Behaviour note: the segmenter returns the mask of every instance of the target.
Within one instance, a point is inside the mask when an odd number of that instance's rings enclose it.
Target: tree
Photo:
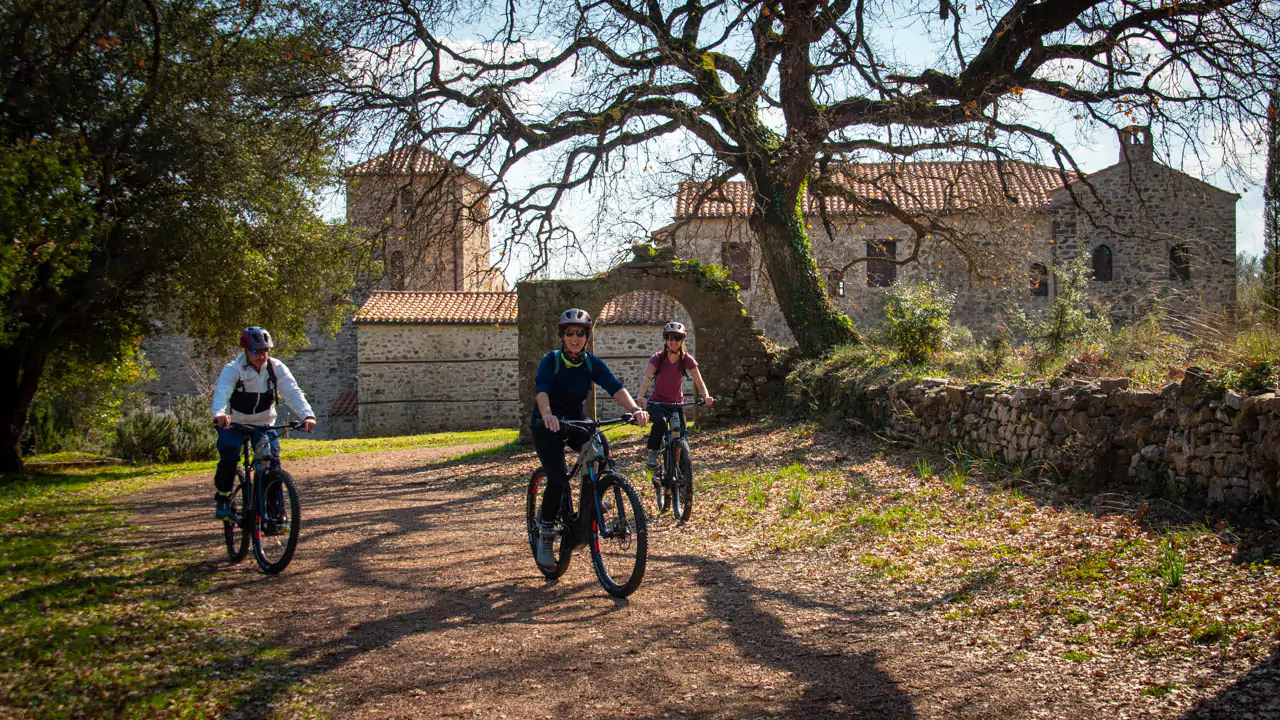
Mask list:
[[[1280,324],[1280,94],[1273,89],[1270,93],[1267,120],[1267,166],[1264,190],[1264,226],[1263,249],[1261,260],[1261,280],[1260,303],[1265,314]]]
[[[0,473],[21,470],[18,447],[41,376],[56,358],[96,363],[127,356],[156,321],[178,319],[180,327],[210,345],[225,344],[249,320],[270,325],[285,344],[301,341],[306,321],[335,324],[352,271],[343,230],[328,227],[315,215],[313,193],[333,176],[330,159],[339,135],[323,121],[315,99],[341,67],[321,16],[303,2],[253,3],[207,0],[17,0],[0,9],[0,259]]]
[[[814,262],[800,205],[807,194],[820,210],[837,198],[862,215],[883,214],[905,223],[919,243],[927,236],[972,251],[946,220],[888,200],[893,173],[857,186],[843,181],[848,162],[980,158],[1002,166],[1015,159],[1050,162],[1064,173],[1080,170],[1057,130],[1068,117],[1117,129],[1141,122],[1188,138],[1205,129],[1230,133],[1265,116],[1265,91],[1276,78],[1278,28],[1270,6],[1251,0],[1172,3],[1155,0],[1103,3],[1092,0],[1019,0],[961,5],[943,1],[936,13],[906,2],[866,3],[849,0],[604,0],[592,3],[366,0],[348,5],[354,45],[368,58],[364,71],[337,104],[394,143],[423,143],[493,182],[494,211],[542,251],[558,236],[555,211],[575,189],[606,190],[642,162],[679,162],[708,182],[705,202],[730,178],[743,177],[753,190],[750,220],[783,312],[803,352],[812,353],[852,339],[849,321],[831,306]],[[1012,197],[1013,174],[1001,172],[995,197]],[[910,55],[893,52],[898,41],[911,47]]]

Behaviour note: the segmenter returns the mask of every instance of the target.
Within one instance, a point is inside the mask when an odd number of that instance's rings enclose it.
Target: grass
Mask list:
[[[1148,524],[1147,511],[1106,515],[1095,515],[1088,496],[1074,497],[1071,489],[1024,477],[1022,469],[988,459],[948,453],[950,468],[938,473],[914,451],[897,454],[846,448],[840,431],[819,429],[806,439],[778,431],[771,447],[757,438],[743,469],[700,475],[702,521],[731,536],[736,546],[767,552],[805,551],[792,557],[824,558],[816,566],[848,557],[853,567],[839,570],[852,581],[903,583],[928,598],[948,598],[938,618],[951,631],[987,635],[990,622],[1014,637],[1045,638],[1047,653],[1080,661],[1129,652],[1147,658],[1210,657],[1226,651],[1259,663],[1273,651],[1280,633],[1280,569],[1268,563],[1240,564],[1232,561],[1234,549],[1205,524]],[[828,465],[807,458],[832,454],[836,448],[848,459]],[[724,444],[725,462],[732,467],[734,447]],[[942,482],[921,482],[932,475]]]
[[[0,488],[0,688],[0,716],[25,718],[154,717],[214,718],[227,716],[253,702],[273,702],[294,717],[314,716],[304,684],[291,675],[287,654],[252,637],[234,615],[217,610],[207,600],[210,578],[189,556],[134,542],[127,508],[119,500],[175,477],[212,470],[213,462],[134,467],[118,466],[34,473]],[[349,441],[285,440],[285,460],[334,454],[510,441],[514,431],[491,431]],[[499,452],[511,444],[470,454]]]

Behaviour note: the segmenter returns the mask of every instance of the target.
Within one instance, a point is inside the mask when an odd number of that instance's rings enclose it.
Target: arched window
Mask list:
[[[845,286],[843,278],[843,274],[839,271],[832,271],[828,277],[827,283],[828,293],[834,298],[845,297]]]
[[[1190,250],[1188,246],[1179,244],[1170,248],[1169,257],[1170,266],[1169,275],[1169,280],[1181,281],[1185,282],[1190,280],[1191,272],[1191,265]]]
[[[1111,248],[1104,244],[1096,247],[1092,254],[1092,261],[1093,279],[1102,282],[1110,282],[1113,278],[1113,253]]]
[[[1031,295],[1035,297],[1047,297],[1049,293],[1049,272],[1047,267],[1040,263],[1034,263],[1031,265],[1030,278],[1030,285]]]

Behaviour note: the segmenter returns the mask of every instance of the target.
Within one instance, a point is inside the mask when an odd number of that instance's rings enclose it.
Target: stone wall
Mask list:
[[[1090,256],[1102,244],[1112,252],[1112,279],[1090,282],[1089,294],[1102,302],[1116,319],[1132,319],[1158,307],[1175,316],[1219,315],[1236,307],[1236,284],[1235,274],[1236,236],[1235,204],[1239,196],[1216,188],[1151,160],[1148,147],[1117,165],[1090,176],[1088,184],[1078,182],[1054,195],[1055,237],[1059,265],[1067,263],[1081,250]],[[1176,247],[1185,248],[1189,277],[1182,279],[1171,274],[1171,251]]]
[[[1012,463],[1032,465],[1060,475],[1104,483],[1139,482],[1180,503],[1198,507],[1260,508],[1280,518],[1280,399],[1273,394],[1248,397],[1212,387],[1194,367],[1181,382],[1169,385],[1160,393],[1128,390],[1128,379],[1104,380],[1084,386],[1051,388],[1004,388],[991,383],[960,386],[941,380],[905,381],[862,389],[833,375],[804,386],[794,381],[789,388],[790,401],[816,408],[840,408],[845,417],[890,430],[896,436],[947,446],[959,443],[971,452]]]
[[[354,328],[348,320],[335,338],[327,338],[318,333],[311,333],[309,347],[295,353],[276,355],[291,369],[318,418],[314,439],[332,439],[355,436],[354,417],[334,417],[331,412],[341,393],[356,388],[356,337]],[[222,368],[232,357],[205,358],[197,356],[194,343],[188,336],[177,334],[158,334],[146,338],[143,343],[143,351],[159,376],[142,387],[154,404],[167,407],[171,397],[185,395],[210,395]]]
[[[781,389],[781,370],[774,355],[766,346],[762,335],[732,286],[707,275],[691,264],[678,263],[669,248],[652,254],[652,248],[646,245],[635,247],[636,258],[594,278],[520,282],[517,286],[519,309],[519,376],[531,378],[545,349],[557,346],[557,327],[545,318],[565,307],[581,307],[596,316],[610,299],[639,290],[656,291],[670,296],[690,315],[687,325],[696,338],[698,359],[710,393],[718,399],[714,409],[705,413],[733,415],[767,411]],[[521,384],[521,407],[533,407],[533,385]],[[655,343],[650,333],[636,342],[651,353]],[[634,369],[621,368],[629,386]]]
[[[1018,307],[1034,315],[1043,312],[1052,302],[1052,297],[1031,295],[1030,270],[1032,262],[1052,266],[1051,215],[1043,213],[1015,213],[995,221],[975,214],[956,218],[973,238],[998,239],[1002,246],[1001,255],[991,257],[981,280],[970,274],[968,263],[954,247],[929,240],[922,241],[917,261],[897,266],[898,282],[927,281],[957,296],[951,322],[988,333],[1013,324],[1012,314]],[[895,242],[899,259],[911,255],[914,233],[898,220],[870,218],[860,221],[843,219],[835,225],[834,240],[817,227],[810,229],[812,251],[835,305],[864,330],[877,327],[883,322],[886,288],[869,286],[866,263],[858,263],[839,275],[850,260],[865,257],[867,243]],[[772,341],[787,345],[795,342],[777,303],[768,273],[743,221],[733,218],[693,220],[675,232],[674,249],[677,255],[722,265],[722,247],[727,243],[747,243],[751,256],[751,287],[741,292],[743,303]]]
[[[360,387],[359,436],[365,437],[501,427],[512,428],[521,425],[531,410],[520,402],[520,385],[533,386],[533,376],[517,377],[518,330],[514,325],[363,324],[359,326],[359,367]],[[604,325],[595,333],[593,352],[604,360],[619,379],[635,394],[643,378],[643,364],[660,343],[660,326]],[[601,390],[596,398],[604,414],[612,413],[617,405]]]
[[[1050,273],[1048,295],[1038,297],[1031,292],[1031,264],[1064,267],[1076,254],[1078,241],[1088,253],[1103,243],[1112,250],[1113,279],[1092,281],[1088,291],[1118,319],[1130,319],[1158,308],[1175,316],[1192,315],[1200,318],[1229,312],[1235,307],[1235,196],[1152,160],[1150,133],[1123,144],[1119,163],[1053,193],[1047,206],[1019,210],[1002,208],[944,216],[973,246],[974,268],[954,247],[925,238],[917,260],[897,267],[898,281],[927,280],[958,296],[951,321],[984,335],[1003,327],[1016,327],[1011,315],[1019,308],[1036,317],[1051,305],[1057,284]],[[895,241],[897,258],[910,257],[915,233],[897,220],[879,216],[853,217],[832,217],[834,231],[830,237],[818,218],[809,217],[811,249],[835,304],[864,329],[878,327],[883,322],[884,288],[869,287],[866,263],[849,264],[867,256],[866,242]],[[722,250],[728,242],[745,245],[750,253],[750,288],[742,291],[742,301],[771,340],[787,346],[795,342],[779,308],[763,260],[744,216],[687,219],[657,237],[670,242],[677,255],[723,266]],[[1183,248],[1190,266],[1187,280],[1171,277],[1171,249]]]

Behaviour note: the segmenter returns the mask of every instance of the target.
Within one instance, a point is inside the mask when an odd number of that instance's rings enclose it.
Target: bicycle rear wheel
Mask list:
[[[607,592],[616,597],[627,597],[639,587],[644,575],[647,558],[647,532],[646,519],[638,494],[623,477],[609,471],[600,477],[597,488],[600,511],[592,524],[591,555],[598,579]]]
[[[673,452],[677,454],[678,458],[675,464],[677,469],[672,481],[671,494],[671,501],[672,511],[678,525],[684,524],[689,518],[693,501],[692,466],[687,442],[681,438],[675,445]]]
[[[526,508],[527,536],[531,551],[535,559],[535,565],[548,580],[558,578],[566,572],[572,559],[572,541],[566,542],[566,535],[569,531],[561,521],[557,523],[557,537],[553,546],[553,552],[558,561],[554,568],[545,568],[536,562],[537,551],[540,538],[541,510],[541,499],[542,491],[545,486],[545,471],[539,468],[531,475],[526,496]],[[563,518],[571,512],[570,506],[563,506],[560,513]]]
[[[261,570],[269,574],[279,573],[287,567],[295,552],[300,528],[300,504],[292,477],[280,468],[264,472],[262,479],[261,498],[266,507],[257,509],[253,516],[254,522],[252,536],[255,557]],[[276,508],[272,498],[280,492],[280,501]]]
[[[248,552],[251,520],[249,516],[250,503],[249,488],[243,467],[237,467],[235,480],[230,499],[232,517],[223,521],[225,543],[230,562],[234,564],[243,560]]]

